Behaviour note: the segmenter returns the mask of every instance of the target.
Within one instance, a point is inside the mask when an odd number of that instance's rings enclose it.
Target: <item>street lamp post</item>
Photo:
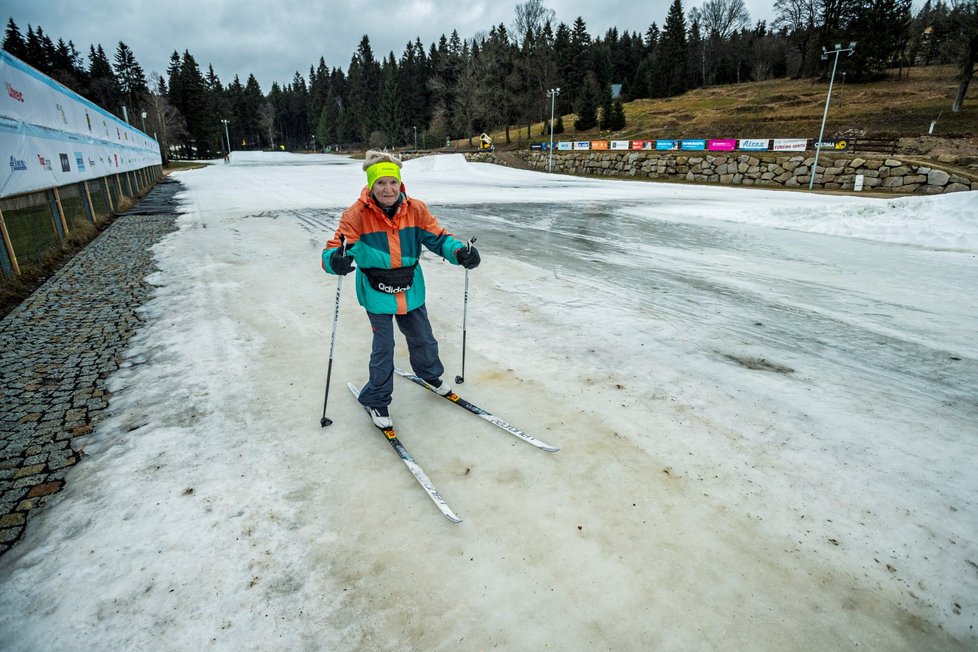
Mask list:
[[[555,101],[556,96],[560,94],[560,87],[548,89],[547,94],[551,99],[550,139],[550,142],[548,152],[548,173],[550,173],[552,168],[553,136],[554,134],[554,123]]]
[[[142,129],[145,134],[146,132],[146,124],[145,122],[147,115],[146,109],[141,111],[142,125]]]
[[[417,127],[415,126],[413,127],[414,133],[414,148],[416,152],[418,148],[417,139]]]
[[[813,166],[811,171],[809,189],[812,190],[817,172],[817,167],[824,131],[832,90],[833,83],[839,56],[843,52],[848,52],[850,57],[857,43],[850,42],[848,48],[842,48],[840,44],[836,44],[833,51],[834,55],[834,59],[826,101],[820,130],[818,140],[816,143],[816,154]],[[830,54],[823,46],[822,60],[827,60]]]
[[[220,120],[224,126],[227,145],[227,152],[229,156],[231,149],[231,145],[228,133],[228,126],[229,120],[225,119]]]

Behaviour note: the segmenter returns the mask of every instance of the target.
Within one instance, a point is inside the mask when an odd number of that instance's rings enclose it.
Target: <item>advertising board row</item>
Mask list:
[[[800,152],[812,149],[812,141],[808,139],[676,139],[572,141],[547,142],[530,144],[533,150],[552,150],[571,151],[615,150],[620,151],[702,151],[725,152],[740,151],[769,152]],[[850,145],[844,139],[822,141],[813,145],[820,149],[845,150]]]
[[[4,51],[0,50],[0,186],[0,198],[145,168],[162,163],[157,141]]]

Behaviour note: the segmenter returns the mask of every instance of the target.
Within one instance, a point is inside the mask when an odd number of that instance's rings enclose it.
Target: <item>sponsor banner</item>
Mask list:
[[[629,141],[625,140],[626,141],[611,141],[611,145],[610,150],[629,150]]]
[[[769,149],[770,139],[742,139],[738,141],[738,149],[746,151],[766,151]]]
[[[545,143],[531,143],[530,145],[530,149],[533,150],[540,150],[545,149]]]
[[[807,139],[774,139],[772,147],[772,151],[806,151],[808,147],[808,143]]]
[[[658,151],[662,151],[677,150],[679,147],[679,141],[675,140],[655,140],[655,149]]]
[[[591,141],[591,150],[608,150],[610,145],[609,141],[604,140],[602,141]]]
[[[162,164],[157,142],[84,98],[51,79],[4,51],[0,50],[0,149],[4,159],[0,168],[0,198]]]
[[[649,150],[654,149],[655,141],[645,140],[631,140],[630,143],[630,150]]]
[[[563,151],[572,150],[574,143],[566,141],[561,141],[556,144],[556,149]]]
[[[577,141],[573,143],[574,146],[574,150],[590,150],[591,143],[588,141]]]
[[[701,151],[705,150],[707,141],[704,139],[683,139],[681,142],[681,149],[685,151]]]
[[[708,149],[711,151],[734,151],[736,148],[736,139],[710,139],[708,142]]]
[[[829,150],[839,150],[837,151],[847,150],[849,146],[848,140],[843,138],[844,139],[828,139],[820,141],[816,141],[814,145],[816,149]]]

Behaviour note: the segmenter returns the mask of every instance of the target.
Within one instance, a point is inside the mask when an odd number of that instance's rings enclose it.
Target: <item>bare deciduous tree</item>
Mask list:
[[[171,139],[178,140],[186,136],[187,132],[184,118],[176,108],[171,105],[168,99],[164,80],[160,74],[154,71],[150,76],[148,91],[144,96],[148,111],[149,124],[153,126],[155,136],[160,144],[161,152],[165,164],[169,158]]]
[[[556,17],[555,11],[549,8],[540,0],[529,0],[516,5],[512,36],[520,43],[525,39],[528,33],[537,34],[541,31],[545,23],[553,23]]]
[[[773,25],[774,29],[784,30],[788,38],[794,42],[798,57],[798,62],[794,73],[798,75],[806,75],[814,69],[811,62],[815,59],[810,55],[814,52],[814,43],[819,13],[819,0],[776,0],[774,7],[776,17]]]
[[[720,39],[727,39],[736,32],[750,26],[750,15],[743,0],[707,0],[703,5],[700,11],[700,23],[703,34],[707,37],[716,37]]]

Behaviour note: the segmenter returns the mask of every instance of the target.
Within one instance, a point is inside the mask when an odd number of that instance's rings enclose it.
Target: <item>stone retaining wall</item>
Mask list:
[[[770,153],[624,152],[554,152],[552,159],[553,172],[577,175],[627,177],[733,185],[795,188],[808,186],[815,155],[779,155]],[[842,155],[834,153],[820,153],[815,188],[834,190],[853,190],[857,175],[862,175],[863,191],[926,194],[978,190],[978,176],[942,169],[939,162],[924,164],[891,157],[867,155]],[[547,170],[548,152],[523,151],[516,153],[530,169]],[[486,152],[465,153],[468,160],[497,163],[495,154]]]

